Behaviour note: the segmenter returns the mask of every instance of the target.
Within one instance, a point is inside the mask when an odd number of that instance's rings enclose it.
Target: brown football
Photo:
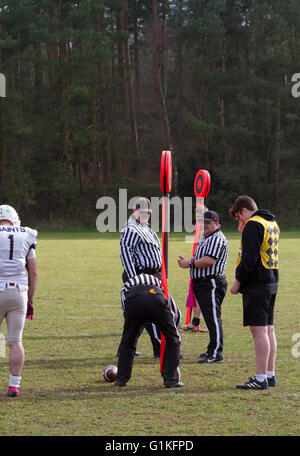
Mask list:
[[[103,371],[103,378],[108,382],[115,382],[117,377],[117,367],[113,365],[109,365],[105,367]]]

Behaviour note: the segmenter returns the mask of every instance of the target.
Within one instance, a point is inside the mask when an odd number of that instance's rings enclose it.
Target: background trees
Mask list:
[[[14,205],[26,219],[38,223],[95,223],[95,202],[102,195],[117,196],[118,187],[128,187],[130,196],[140,193],[142,184],[149,196],[159,195],[159,167],[161,150],[172,149],[174,164],[174,193],[192,197],[194,176],[199,168],[208,168],[212,176],[212,190],[207,202],[219,210],[226,223],[228,208],[237,195],[244,192],[252,195],[260,205],[274,210],[284,223],[294,225],[299,218],[300,164],[299,144],[300,100],[291,96],[291,76],[299,71],[300,39],[300,7],[296,0],[78,0],[0,0],[0,71],[5,74],[7,83],[7,99],[0,99],[0,200]]]

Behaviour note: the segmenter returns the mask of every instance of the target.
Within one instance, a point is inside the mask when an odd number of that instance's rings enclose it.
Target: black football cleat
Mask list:
[[[258,381],[255,377],[253,378],[248,378],[250,379],[246,382],[245,383],[236,385],[236,388],[246,390],[252,389],[253,390],[263,390],[268,388],[268,382],[269,381],[265,380],[262,382]]]
[[[183,387],[184,385],[184,383],[180,381],[177,382],[175,381],[171,382],[165,382],[164,386],[167,388],[172,388]]]
[[[268,385],[269,387],[273,387],[276,386],[276,378],[274,375],[273,377],[267,378]]]
[[[223,357],[219,355],[216,357],[207,356],[199,359],[198,362],[199,364],[214,363],[223,363],[224,361]]]
[[[208,356],[207,352],[203,352],[205,353],[200,353],[199,358],[200,359],[204,359],[204,358],[208,357]]]
[[[127,383],[120,380],[118,380],[115,382],[116,386],[123,387],[127,385]]]

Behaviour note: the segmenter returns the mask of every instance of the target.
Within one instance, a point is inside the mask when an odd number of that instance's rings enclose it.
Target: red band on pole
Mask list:
[[[161,186],[161,190],[163,194],[167,194],[171,192],[172,182],[172,158],[171,151],[163,151],[161,157],[161,169],[160,178]]]

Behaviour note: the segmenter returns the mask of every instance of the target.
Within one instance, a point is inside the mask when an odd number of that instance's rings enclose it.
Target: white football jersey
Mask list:
[[[28,290],[28,275],[25,267],[27,258],[35,258],[34,250],[36,246],[37,238],[37,231],[27,227],[21,227],[5,225],[0,225],[0,291],[4,290],[7,283],[12,282],[16,283],[21,291],[25,291]]]

